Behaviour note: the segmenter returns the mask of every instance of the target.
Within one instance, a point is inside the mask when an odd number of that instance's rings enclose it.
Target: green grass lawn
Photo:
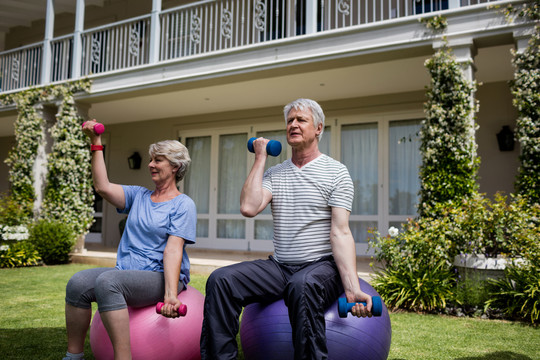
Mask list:
[[[60,359],[65,352],[66,344],[64,317],[64,306],[65,286],[71,275],[80,270],[91,267],[86,265],[55,266],[9,269],[0,269],[0,359],[6,360],[17,359]],[[414,313],[391,313],[392,331],[392,343],[389,359],[397,360],[406,359],[501,360],[540,360],[540,329],[519,323],[501,321],[414,314]],[[203,293],[206,276],[193,274],[191,285]],[[93,359],[88,340],[85,352],[87,360]]]

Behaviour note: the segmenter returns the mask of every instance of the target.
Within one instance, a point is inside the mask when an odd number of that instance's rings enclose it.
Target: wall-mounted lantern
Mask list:
[[[512,130],[511,130],[509,126],[505,125],[499,133],[496,134],[499,148],[500,151],[513,151],[514,149],[514,134]]]
[[[141,165],[142,158],[138,152],[134,152],[129,158],[128,156],[128,161],[129,169],[133,169],[132,170],[136,169],[140,169]]]

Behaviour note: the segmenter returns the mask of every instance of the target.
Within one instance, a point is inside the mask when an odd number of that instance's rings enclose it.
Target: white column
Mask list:
[[[448,43],[447,45],[452,51],[455,57],[457,62],[461,64],[464,74],[469,81],[473,81],[475,77],[476,67],[474,64],[474,58],[477,54],[477,49],[472,38],[473,37],[459,37],[461,38],[448,39]],[[437,41],[433,46],[435,51],[445,45],[443,41]]]
[[[152,7],[150,27],[150,47],[149,62],[150,64],[159,62],[160,40],[160,21],[159,16],[161,11],[162,1],[160,0],[152,0]]]
[[[513,32],[513,36],[515,44],[515,48],[517,53],[523,53],[527,48],[529,45],[529,41],[532,35],[532,30],[530,29],[520,29]]]
[[[319,3],[315,0],[306,0],[306,34],[316,33],[317,31],[317,3]]]
[[[91,104],[81,103],[83,102],[76,101],[76,107],[78,115],[82,117],[83,118],[83,122],[89,119],[89,111],[91,107]]]
[[[42,127],[41,128],[42,140],[39,141],[35,160],[32,168],[33,180],[33,186],[35,194],[35,198],[33,208],[34,217],[37,218],[41,212],[48,171],[47,164],[47,154],[51,152],[52,142],[51,136],[49,130],[56,120],[54,108],[44,106],[41,102],[33,106],[36,110],[39,117],[43,119]]]
[[[76,79],[80,77],[82,57],[82,39],[81,35],[84,28],[85,2],[85,0],[76,0],[76,4],[75,25],[73,39],[72,64],[72,71],[71,78]]]
[[[54,33],[54,0],[47,0],[46,7],[45,36],[44,37],[43,46],[41,76],[41,84],[47,84],[50,82],[51,64],[51,47],[50,43]]]

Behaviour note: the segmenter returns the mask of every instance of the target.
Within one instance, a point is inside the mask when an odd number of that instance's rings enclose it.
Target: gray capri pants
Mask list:
[[[83,270],[72,276],[66,287],[66,303],[75,307],[87,309],[91,308],[91,302],[97,302],[99,311],[102,312],[124,309],[128,306],[135,307],[143,307],[152,305],[158,302],[163,301],[165,288],[164,281],[164,273],[160,272],[136,270],[121,270],[114,268],[94,268]],[[184,288],[183,282],[179,281],[178,290],[179,294]]]

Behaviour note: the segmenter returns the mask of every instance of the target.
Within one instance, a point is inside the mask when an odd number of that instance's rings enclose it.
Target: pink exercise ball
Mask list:
[[[178,299],[187,306],[187,316],[171,319],[156,313],[156,305],[140,308],[128,307],[130,321],[130,340],[133,360],[174,359],[183,360],[200,359],[200,339],[203,317],[204,296],[195,288],[187,285],[187,289],[178,294]],[[99,360],[114,360],[114,355],[112,344],[100,316],[99,311],[96,311],[90,329],[90,345],[95,358]]]

